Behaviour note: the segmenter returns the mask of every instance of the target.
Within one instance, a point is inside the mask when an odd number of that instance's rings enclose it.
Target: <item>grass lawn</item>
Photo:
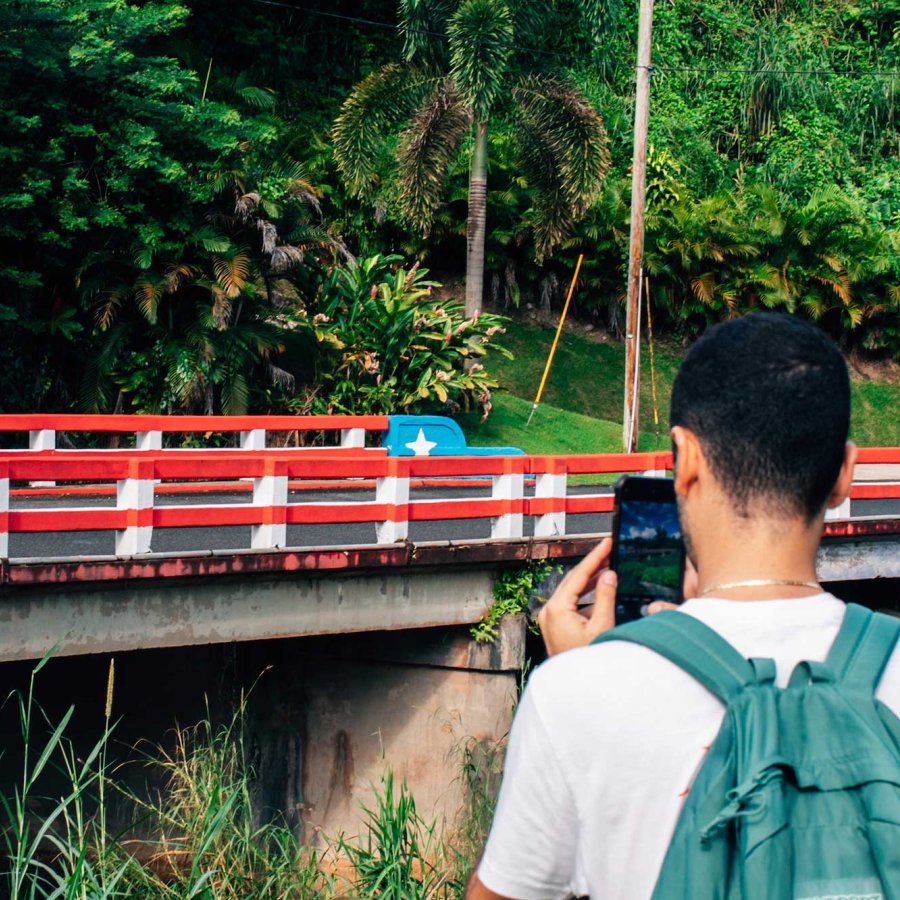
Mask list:
[[[520,447],[529,453],[592,453],[621,451],[621,423],[624,383],[624,345],[610,340],[604,341],[567,328],[563,332],[540,406],[530,426],[525,426],[554,335],[555,328],[511,320],[503,342],[516,356],[512,361],[497,357],[487,362],[505,390],[494,393],[494,410],[484,424],[473,414],[463,416],[460,421],[471,445],[487,446],[507,445]],[[852,436],[861,446],[900,446],[900,384],[867,380],[851,373],[853,398]],[[642,353],[639,450],[668,449],[667,422],[671,385],[684,352],[667,342],[654,348],[657,402],[659,425],[654,422],[649,350],[645,343]]]

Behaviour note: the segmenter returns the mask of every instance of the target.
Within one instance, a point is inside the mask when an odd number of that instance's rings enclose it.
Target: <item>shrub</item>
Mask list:
[[[498,386],[480,361],[491,351],[510,356],[495,340],[503,332],[502,317],[486,313],[466,320],[461,303],[432,296],[437,283],[426,279],[427,271],[417,265],[403,269],[400,256],[377,256],[335,267],[321,286],[310,322],[318,341],[317,382],[292,402],[295,409],[309,412],[380,414],[399,412],[414,414],[454,410],[479,404],[485,417],[490,410],[491,390]]]

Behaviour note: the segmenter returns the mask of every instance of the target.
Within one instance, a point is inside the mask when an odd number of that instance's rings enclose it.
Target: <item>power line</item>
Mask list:
[[[713,75],[715,74],[793,76],[812,77],[873,77],[900,78],[900,70],[822,69],[785,69],[688,66],[667,65],[663,63],[647,67],[651,73],[663,72]],[[401,27],[395,23],[336,13],[274,0],[250,0],[255,3],[366,26],[392,31],[396,31]],[[524,53],[541,55],[570,60],[575,58],[588,63],[592,58],[531,47],[518,48]],[[444,33],[423,28],[417,27],[405,29],[409,32],[426,36],[444,38]],[[610,60],[606,63],[620,68],[635,69],[634,64],[618,60]]]
[[[817,69],[803,70],[756,68],[713,68],[658,65],[654,65],[648,67],[651,71],[656,70],[667,72],[676,72],[710,74],[741,74],[745,75],[760,74],[787,76],[791,75],[806,76],[861,76],[884,77],[900,77],[900,70]]]
[[[366,19],[359,17],[329,12],[312,8],[285,3],[277,0],[251,0],[262,5],[278,7],[300,12],[304,12],[322,17],[329,18],[391,30],[396,30],[399,26],[395,23]],[[413,29],[418,33],[444,37],[441,33],[428,31],[424,29]]]

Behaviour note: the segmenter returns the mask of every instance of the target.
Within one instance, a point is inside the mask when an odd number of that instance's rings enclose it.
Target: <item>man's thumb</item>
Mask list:
[[[595,602],[591,618],[593,623],[603,623],[604,629],[611,627],[614,621],[617,580],[617,573],[610,569],[606,569],[600,573],[597,579],[595,591]]]

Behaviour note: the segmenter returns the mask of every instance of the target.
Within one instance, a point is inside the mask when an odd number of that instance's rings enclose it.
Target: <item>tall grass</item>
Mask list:
[[[108,712],[103,733],[84,758],[80,758],[66,733],[75,708],[71,705],[57,722],[51,721],[34,697],[35,678],[50,658],[49,653],[32,669],[26,693],[13,692],[7,700],[14,700],[17,705],[23,753],[21,775],[11,796],[0,796],[6,886],[13,900],[37,898],[84,898],[120,896],[119,891],[126,866],[109,864],[105,838],[98,840],[98,822],[104,821],[91,812],[92,800],[91,791],[106,778],[105,748],[112,730]],[[66,786],[61,796],[45,797],[39,792],[42,777],[49,768],[64,773]]]
[[[406,783],[402,782],[395,798],[393,773],[387,769],[381,780],[380,790],[375,790],[375,804],[370,808],[364,806],[364,834],[353,844],[340,837],[338,844],[339,850],[351,864],[353,896],[381,898],[385,900],[429,900],[433,898],[451,898],[458,895],[458,890],[447,864],[445,847],[436,822],[426,823],[416,810],[415,801]]]
[[[128,798],[142,819],[142,829],[157,837],[120,843],[120,848],[141,855],[143,864],[133,866],[132,886],[140,890],[130,896],[173,900],[190,897],[242,900],[249,897],[270,900],[313,896],[323,880],[318,871],[316,855],[304,848],[291,829],[277,822],[255,825],[251,797],[253,774],[246,757],[243,730],[246,702],[243,698],[232,721],[217,728],[207,718],[192,728],[177,728],[172,752],[160,749],[158,757],[149,762],[165,774],[165,786],[151,802],[130,794]]]
[[[146,762],[163,776],[163,787],[149,800],[130,792],[115,780],[107,762],[107,749],[115,727],[111,720],[113,670],[111,666],[104,727],[98,740],[82,759],[66,735],[75,707],[70,707],[57,722],[51,721],[35,700],[35,678],[47,661],[46,657],[32,671],[27,691],[9,695],[17,704],[24,752],[22,772],[10,796],[0,796],[0,826],[4,858],[0,862],[0,894],[19,900],[134,898],[138,900],[284,900],[298,898],[379,898],[383,900],[457,900],[463,896],[466,878],[480,851],[493,808],[500,758],[495,748],[471,741],[462,747],[461,775],[467,800],[459,821],[448,827],[423,820],[405,781],[398,785],[387,767],[370,806],[363,808],[363,829],[359,838],[333,840],[324,854],[306,848],[292,829],[279,822],[255,824],[252,794],[254,775],[245,752],[243,725],[247,710],[244,696],[231,722],[216,727],[208,718],[191,728],[176,728],[172,750],[156,749]],[[130,837],[110,832],[107,820],[109,796],[115,792],[133,812]],[[41,796],[41,784],[51,768],[62,774],[66,789],[58,796]],[[40,817],[32,809],[43,806]]]
[[[461,750],[461,776],[463,787],[464,805],[457,823],[452,845],[453,864],[458,900],[462,900],[468,878],[479,859],[492,822],[502,771],[504,754],[502,742],[470,739],[463,744]]]

